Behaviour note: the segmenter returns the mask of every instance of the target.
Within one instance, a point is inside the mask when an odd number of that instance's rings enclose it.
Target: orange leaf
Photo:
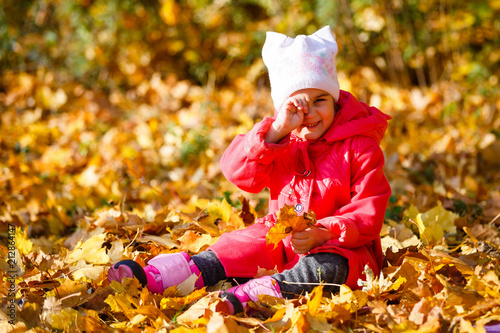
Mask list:
[[[323,287],[322,285],[318,285],[318,286],[314,288],[307,303],[307,305],[308,311],[311,316],[315,316],[318,312],[319,306],[320,308],[323,292]]]
[[[133,160],[128,158],[124,160],[125,166],[126,164],[128,174],[133,178],[134,178],[141,181],[141,182],[145,183],[144,172],[143,168],[142,168]]]
[[[295,211],[293,206],[285,205],[277,214],[277,221],[275,225],[268,231],[266,238],[267,244],[274,244],[276,249],[278,243],[283,239],[293,232],[299,232],[311,227],[315,225],[316,221],[316,217],[314,212],[307,212],[300,216],[297,215]]]

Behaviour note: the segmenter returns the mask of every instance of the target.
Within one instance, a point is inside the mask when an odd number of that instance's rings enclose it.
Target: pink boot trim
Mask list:
[[[237,286],[230,289],[226,291],[233,294],[238,298],[242,304],[244,309],[246,309],[248,301],[258,301],[258,295],[267,295],[276,297],[283,298],[280,289],[278,282],[269,276],[264,276],[264,277],[253,279],[242,285]]]
[[[200,289],[204,287],[205,286],[203,278],[199,269],[192,259],[191,261],[190,259],[189,264],[191,272],[197,276],[198,276],[198,278],[195,283],[195,287],[196,289]]]
[[[155,279],[156,276],[160,277],[160,275],[159,271],[153,266],[149,265],[144,268],[144,269],[147,279],[147,287],[150,292],[158,294],[162,294],[164,290],[162,286],[161,278],[157,279]]]

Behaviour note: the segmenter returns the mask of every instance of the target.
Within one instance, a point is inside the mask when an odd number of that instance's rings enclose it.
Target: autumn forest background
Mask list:
[[[483,332],[500,322],[500,234],[497,229],[500,223],[500,1],[410,0],[317,0],[313,1],[227,0],[3,0],[0,9],[0,271],[0,332],[188,331],[212,332],[361,331]],[[266,68],[260,57],[266,31],[277,31],[288,35],[309,34],[329,24],[339,43],[337,65],[341,87],[393,117],[382,145],[386,158],[386,173],[393,191],[381,236],[387,252],[382,276],[368,275],[362,289],[353,291],[344,286],[338,295],[323,295],[320,286],[311,294],[287,301],[264,298],[253,306],[252,316],[230,316],[220,313],[215,290],[200,291],[169,289],[162,295],[153,295],[134,281],[109,284],[106,278],[107,267],[121,259],[134,259],[143,264],[158,253],[184,251],[195,254],[212,244],[221,233],[244,227],[267,212],[267,193],[253,194],[242,192],[225,180],[219,169],[220,157],[235,135],[249,130],[255,122],[273,113]]]

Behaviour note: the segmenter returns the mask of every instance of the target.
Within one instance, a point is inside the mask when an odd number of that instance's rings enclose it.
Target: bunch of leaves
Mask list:
[[[311,211],[298,215],[293,206],[287,205],[285,204],[276,214],[276,222],[269,230],[266,236],[266,240],[267,244],[274,244],[274,248],[277,247],[279,242],[294,232],[298,232],[303,231],[315,225],[316,223],[316,218],[315,213]]]

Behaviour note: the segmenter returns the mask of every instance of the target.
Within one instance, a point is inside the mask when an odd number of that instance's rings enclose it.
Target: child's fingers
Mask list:
[[[292,105],[296,108],[298,109],[301,108],[301,104],[299,99],[295,97],[290,97],[287,99],[287,103]]]
[[[302,105],[303,109],[303,111],[306,115],[308,112],[308,104],[305,100],[301,99],[301,102],[303,106]]]
[[[300,103],[294,99],[289,99],[284,105],[283,110],[288,113],[295,113],[299,111],[300,109]]]
[[[306,113],[307,113],[307,104],[305,100],[300,98],[295,98],[294,97],[293,102],[297,109],[298,109]]]
[[[303,240],[309,238],[309,237],[308,233],[304,231],[299,231],[301,232],[293,232],[292,234],[292,238],[296,240]]]
[[[298,239],[306,239],[311,237],[312,228],[311,228],[304,229],[306,230],[296,232],[292,232],[292,237]]]
[[[309,251],[311,247],[309,243],[305,240],[301,240],[299,241],[295,241],[291,243],[293,249],[295,253],[299,254],[303,254]]]
[[[293,98],[292,103],[295,107],[297,110],[301,110],[303,109],[303,105],[301,104],[300,100],[294,99]]]

